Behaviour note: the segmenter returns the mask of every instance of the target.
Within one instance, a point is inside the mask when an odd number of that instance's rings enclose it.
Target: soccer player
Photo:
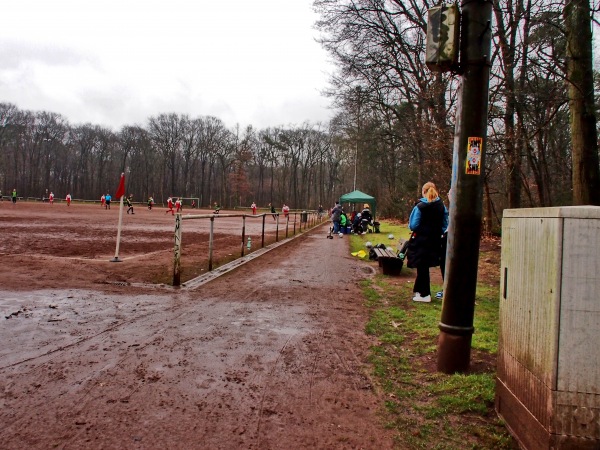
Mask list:
[[[167,206],[168,208],[166,212],[168,215],[168,212],[171,212],[173,216],[174,215],[173,202],[172,198],[170,196],[167,200]]]
[[[68,193],[66,197],[67,206],[70,206],[72,198],[70,193]]]
[[[131,214],[134,214],[132,201],[133,197],[133,196],[131,193],[125,200],[128,207],[127,212],[127,214],[129,214],[131,210]]]

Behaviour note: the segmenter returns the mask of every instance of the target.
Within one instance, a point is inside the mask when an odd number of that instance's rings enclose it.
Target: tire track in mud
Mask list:
[[[6,370],[19,366],[23,364],[53,355],[52,357],[38,364],[26,372],[17,373],[16,376],[30,378],[37,375],[38,379],[34,385],[41,387],[55,381],[61,381],[64,377],[59,374],[57,380],[50,377],[57,374],[49,368],[56,364],[68,364],[69,357],[68,353],[74,353],[78,347],[91,342],[92,346],[78,353],[88,353],[99,348],[101,342],[107,341],[106,334],[156,315],[181,309],[181,305],[175,304],[166,310],[155,310],[139,315],[128,320],[117,323],[94,334],[67,345],[62,346],[39,355],[0,368],[0,374],[5,374]],[[125,361],[134,357],[131,353],[126,353],[115,362],[88,373],[84,380],[74,380],[69,384],[83,384],[86,380],[91,383],[89,387],[82,391],[81,398],[77,406],[72,413],[85,409],[89,402],[83,402],[100,381],[98,379],[107,373],[115,370],[124,365]],[[157,338],[162,341],[159,335],[166,330],[160,329],[153,329],[152,335],[147,336],[147,343],[136,343],[127,346],[138,351],[157,343]],[[41,399],[36,403],[30,404],[30,408],[38,408],[55,400],[64,394],[61,390]],[[18,426],[18,420],[8,425],[7,431],[12,427]],[[186,313],[180,311],[171,319],[176,319]],[[92,341],[101,338],[99,343],[94,345]],[[115,338],[109,336],[109,342]],[[137,390],[144,385],[139,385]],[[103,346],[104,350],[109,346]]]
[[[265,398],[269,387],[269,379],[273,376],[274,372],[278,365],[282,355],[293,336],[290,336],[280,350],[277,358],[273,364],[271,369],[267,375],[264,384],[262,388],[262,393],[258,410],[258,422],[256,428],[256,447],[260,449],[261,429],[261,422],[263,414]]]

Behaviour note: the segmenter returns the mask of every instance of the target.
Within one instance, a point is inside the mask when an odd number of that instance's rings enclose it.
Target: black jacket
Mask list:
[[[440,265],[441,244],[445,212],[445,208],[442,201],[435,201],[433,202],[419,202],[414,208],[419,208],[421,215],[421,219],[418,226],[412,233],[408,247],[407,258],[408,261],[407,266],[413,268],[424,265],[431,267],[435,267]]]

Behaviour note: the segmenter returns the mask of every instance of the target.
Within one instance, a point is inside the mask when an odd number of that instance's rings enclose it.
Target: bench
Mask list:
[[[385,275],[395,276],[399,275],[403,266],[403,259],[398,257],[394,251],[390,249],[374,248],[373,250],[377,258],[379,265],[382,269],[382,273]]]

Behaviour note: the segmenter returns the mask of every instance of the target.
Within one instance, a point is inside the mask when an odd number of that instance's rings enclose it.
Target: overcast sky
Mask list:
[[[311,0],[15,0],[2,4],[0,34],[0,102],[9,102],[24,110],[56,112],[64,116],[74,125],[88,122],[109,127],[116,131],[123,125],[144,125],[150,116],[173,112],[194,117],[212,115],[222,119],[227,126],[252,124],[257,128],[328,120],[332,115],[327,99],[320,95],[332,70],[326,54],[314,40],[318,33],[312,28],[317,17],[311,10]]]

